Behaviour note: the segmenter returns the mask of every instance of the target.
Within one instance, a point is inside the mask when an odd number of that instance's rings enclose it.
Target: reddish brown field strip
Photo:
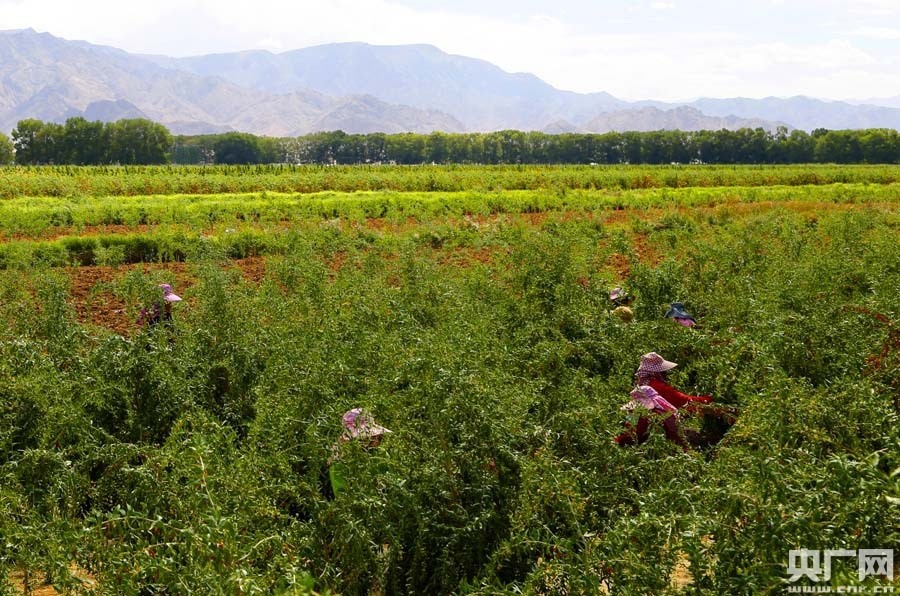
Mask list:
[[[447,251],[440,251],[444,253],[439,259],[440,264],[448,266],[465,268],[477,265],[490,265],[494,263],[495,256],[500,249],[483,247],[484,248],[460,248]]]
[[[137,326],[138,310],[136,306],[131,308],[109,288],[105,286],[127,274],[130,270],[139,269],[147,273],[166,271],[170,282],[181,291],[192,284],[190,277],[186,273],[186,264],[178,262],[171,263],[123,265],[118,267],[102,266],[88,266],[67,268],[71,283],[71,305],[76,313],[77,320],[82,323],[89,323],[112,330],[124,335],[131,333]]]
[[[603,210],[594,212],[576,211],[551,211],[532,213],[477,215],[442,220],[448,225],[465,229],[485,230],[500,225],[522,225],[540,227],[551,221],[573,221],[581,219],[609,226],[622,226],[634,221],[651,223],[667,216],[704,217],[711,215],[745,216],[780,208],[814,216],[824,212],[861,210],[879,207],[893,209],[893,204],[840,204],[798,201],[780,202],[742,203],[697,208],[673,206],[664,208]],[[147,263],[117,266],[87,266],[66,268],[71,280],[71,303],[79,321],[109,329],[122,334],[131,334],[137,327],[138,305],[129,305],[113,291],[112,284],[136,268],[148,273],[161,273],[182,292],[190,287],[197,281],[183,262]],[[628,233],[633,246],[633,254],[612,253],[605,257],[602,267],[620,279],[628,276],[635,260],[652,265],[660,264],[665,255],[649,241],[646,232]],[[459,247],[447,248],[436,246],[430,251],[441,265],[456,268],[465,268],[478,265],[492,266],[504,251],[501,247]],[[70,235],[151,233],[157,229],[171,230],[184,226],[110,225],[79,228],[53,228],[38,239],[48,239]],[[416,218],[410,217],[402,221],[374,218],[348,224],[354,228],[363,228],[381,233],[401,233],[413,231],[422,224]],[[251,257],[231,261],[245,279],[253,283],[260,283],[266,275],[265,257]],[[332,280],[347,263],[348,254],[337,251],[325,260]],[[289,223],[272,224],[279,228],[289,227]],[[348,225],[340,219],[337,225]],[[19,234],[12,239],[24,239]],[[0,236],[0,241],[10,239]]]
[[[542,226],[548,221],[572,221],[580,219],[595,221],[608,226],[624,225],[634,220],[653,222],[667,216],[700,217],[725,214],[739,216],[781,209],[814,216],[826,212],[842,212],[867,209],[892,210],[900,209],[896,203],[823,203],[808,201],[764,201],[742,203],[738,202],[702,207],[677,206],[642,208],[607,209],[595,211],[569,210],[552,210],[530,213],[502,213],[428,220],[442,222],[451,227],[480,229],[503,222],[507,224],[523,224],[536,227]],[[36,240],[47,241],[69,236],[148,234],[156,231],[183,232],[197,232],[208,235],[217,233],[214,227],[202,229],[183,224],[163,224],[61,226],[47,227],[36,233],[19,232],[7,233],[0,231],[0,243],[23,240]],[[338,226],[395,234],[409,232],[423,224],[414,217],[408,217],[402,221],[380,218],[367,218],[361,223],[336,220]],[[265,223],[233,222],[242,230],[285,230],[323,220],[311,219]]]
[[[149,233],[161,228],[168,230],[183,229],[190,229],[185,226],[162,226],[142,224],[132,226],[111,224],[109,225],[92,225],[80,227],[68,226],[48,227],[36,234],[30,234],[23,232],[18,232],[11,234],[0,233],[0,242],[6,242],[22,240],[54,240],[62,237],[73,236],[118,235]]]
[[[184,262],[123,265],[118,267],[100,266],[71,267],[66,269],[71,281],[70,303],[76,314],[77,320],[83,324],[90,324],[108,329],[123,335],[128,335],[136,330],[139,313],[138,305],[128,305],[112,291],[111,284],[125,276],[131,271],[137,269],[149,274],[165,272],[165,277],[181,293],[195,284],[196,280]],[[246,280],[255,283],[261,282],[265,275],[266,266],[264,257],[250,257],[232,261],[231,264],[238,269]]]

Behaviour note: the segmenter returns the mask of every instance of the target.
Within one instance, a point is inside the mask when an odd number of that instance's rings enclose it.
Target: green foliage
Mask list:
[[[242,135],[247,146],[255,139],[264,150],[266,163],[369,164],[373,163],[432,164],[649,164],[694,163],[717,164],[834,163],[900,163],[900,133],[892,129],[818,131],[812,135],[798,129],[788,134],[786,127],[780,127],[773,133],[760,128],[732,130],[613,132],[603,134],[575,133],[554,134],[532,131],[505,130],[496,132],[451,134],[435,132],[429,134],[399,133],[348,134],[342,131],[318,132],[295,138],[277,138]],[[173,150],[177,163],[208,163],[208,154],[224,139],[234,142],[236,133],[176,138]],[[216,163],[250,163],[221,161],[217,158]]]
[[[422,166],[395,166],[381,165],[353,166],[279,165],[118,167],[114,166],[85,167],[63,166],[19,167],[0,170],[0,198],[162,195],[272,192],[293,193],[381,191],[388,192],[502,192],[514,190],[539,190],[564,196],[567,191],[604,189],[610,191],[649,189],[683,188],[795,186],[845,184],[887,185],[900,182],[900,169],[894,166],[842,166],[805,164],[794,166],[715,166],[709,165],[613,166],[559,166],[537,165],[511,167],[477,165]],[[17,143],[17,164],[52,163],[44,158],[21,159]],[[116,158],[122,165],[133,162]]]
[[[0,166],[9,165],[13,163],[15,158],[15,151],[13,143],[4,133],[0,132]]]
[[[0,299],[0,571],[27,569],[60,589],[85,589],[72,566],[86,570],[108,593],[478,593],[757,594],[783,591],[788,550],[798,548],[891,548],[898,543],[900,444],[897,392],[900,382],[896,336],[900,254],[894,186],[841,185],[828,187],[433,194],[190,196],[99,199],[13,199],[0,206],[0,231],[39,235],[60,226],[171,224],[172,228],[3,243]],[[680,364],[671,377],[677,387],[740,408],[740,419],[718,446],[685,454],[653,428],[648,443],[627,449],[614,446],[639,356],[651,349]],[[113,333],[80,318],[68,271],[45,265],[113,265],[160,260],[185,261],[173,326]],[[135,311],[158,297],[159,271],[125,267],[103,288]],[[391,432],[376,449],[352,441],[336,448],[343,411],[364,406]],[[622,284],[636,297],[632,324],[608,316],[607,290]],[[248,281],[228,265],[229,257],[267,253],[264,279]],[[662,318],[666,304],[683,301],[700,323],[689,330]],[[332,496],[326,474],[335,456],[347,472],[348,488]],[[690,585],[674,585],[679,565],[690,570]],[[854,585],[856,576],[843,572],[834,581]],[[626,207],[625,223],[606,220]]]
[[[16,163],[22,165],[59,164],[94,165],[107,164],[125,164],[144,165],[166,163],[171,143],[171,135],[163,125],[142,119],[121,120],[109,123],[89,122],[81,117],[68,118],[64,126],[32,119],[21,120],[11,134],[15,148]],[[0,153],[0,164],[5,163]]]
[[[215,164],[243,164],[260,163],[261,153],[258,138],[250,134],[233,132],[218,136],[212,146],[215,157]]]

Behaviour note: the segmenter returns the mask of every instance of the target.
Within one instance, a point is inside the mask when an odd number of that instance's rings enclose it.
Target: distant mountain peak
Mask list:
[[[638,109],[624,110],[601,114],[582,126],[586,131],[598,133],[635,131],[642,132],[661,130],[676,130],[689,131],[752,128],[762,128],[773,132],[778,126],[786,126],[782,123],[756,119],[741,118],[731,115],[724,117],[708,116],[693,106],[679,106],[666,110],[652,105]]]
[[[92,102],[86,107],[82,115],[86,120],[95,121],[112,122],[123,119],[134,119],[139,118],[146,119],[147,115],[131,102],[124,99],[117,99],[115,100],[103,100]]]

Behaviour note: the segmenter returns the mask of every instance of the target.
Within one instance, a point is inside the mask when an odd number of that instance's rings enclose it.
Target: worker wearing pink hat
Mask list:
[[[182,298],[174,293],[170,284],[166,283],[162,283],[157,286],[162,292],[162,299],[155,302],[151,307],[142,309],[138,321],[139,326],[147,325],[152,327],[162,322],[167,325],[171,325],[172,319],[172,313],[171,309],[173,303],[182,301]]]
[[[631,393],[633,401],[626,405],[625,409],[634,410],[639,403],[651,412],[659,414],[670,413],[662,422],[668,439],[686,448],[686,444],[678,425],[678,411],[682,410],[718,420],[726,429],[735,423],[735,412],[725,408],[712,405],[712,398],[707,395],[696,396],[683,393],[668,384],[667,377],[668,372],[677,367],[677,363],[665,359],[654,351],[641,356],[640,363],[635,375],[638,388]],[[647,416],[641,416],[635,425],[625,422],[625,431],[615,438],[616,444],[623,445],[641,443],[647,440],[650,420]],[[709,444],[719,441],[701,437],[696,437],[700,444]]]
[[[343,431],[338,441],[332,448],[332,456],[329,461],[328,475],[330,482],[331,496],[335,496],[342,492],[346,491],[351,482],[350,471],[346,465],[341,461],[342,446],[352,441],[363,441],[362,446],[366,449],[372,449],[378,446],[383,436],[392,432],[388,429],[377,424],[371,414],[362,408],[354,408],[344,413],[342,417]]]
[[[709,396],[696,396],[682,393],[667,383],[667,373],[678,365],[677,363],[666,360],[654,351],[641,356],[640,364],[635,375],[637,384],[650,386],[658,393],[677,408],[691,407],[692,403],[709,404],[713,399]]]
[[[615,442],[620,445],[627,445],[645,442],[649,437],[649,429],[651,416],[658,418],[661,422],[667,439],[687,450],[687,444],[679,428],[679,422],[678,409],[659,394],[650,386],[640,385],[631,392],[631,401],[625,404],[621,409],[627,411],[633,411],[638,410],[644,412],[633,426],[629,421],[625,423],[625,430],[615,438]]]

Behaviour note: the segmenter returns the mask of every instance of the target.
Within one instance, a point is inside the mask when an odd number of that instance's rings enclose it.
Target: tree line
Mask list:
[[[0,163],[4,162],[2,155],[7,154],[7,163],[13,160],[22,165],[61,164],[90,165],[112,164],[143,165],[168,163],[173,141],[173,137],[165,126],[145,119],[125,119],[114,122],[89,121],[81,117],[72,117],[62,124],[34,119],[20,120],[11,135],[11,141],[3,135],[0,139]],[[12,160],[8,153],[11,144]],[[5,144],[8,151],[2,150]]]
[[[533,164],[565,163],[636,164],[702,163],[719,164],[836,163],[900,163],[900,133],[893,129],[835,130],[817,129],[811,133],[779,127],[774,133],[761,129],[587,133],[553,134],[512,130],[483,133],[452,133],[348,134],[342,131],[320,132],[292,138],[261,137],[246,133],[232,132],[212,135],[172,136],[164,126],[145,120],[121,120],[113,123],[89,122],[82,118],[70,118],[64,124],[48,123],[32,119],[20,121],[13,133],[11,142],[0,134],[0,163],[39,164],[243,164],[266,163],[326,164],[427,163]]]
[[[612,132],[603,134],[575,133],[554,134],[508,130],[485,133],[382,134],[348,134],[341,131],[315,133],[295,138],[262,138],[236,133],[203,137],[176,137],[172,159],[179,163],[204,163],[203,156],[215,163],[301,163],[334,164],[390,163],[405,164],[438,163],[525,164],[565,163],[576,164],[659,164],[682,163],[738,164],[809,163],[900,163],[900,133],[892,129],[790,131],[782,127],[772,133],[759,129],[699,131]],[[229,160],[239,154],[242,161],[222,160],[219,151],[227,145]]]

